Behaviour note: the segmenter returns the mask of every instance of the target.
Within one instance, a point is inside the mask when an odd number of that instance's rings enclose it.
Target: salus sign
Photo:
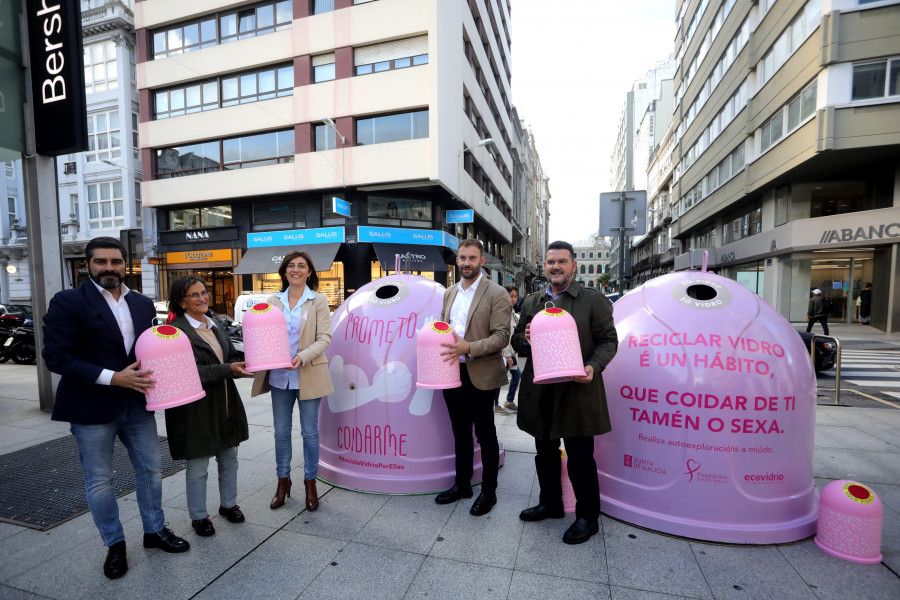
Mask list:
[[[36,143],[38,154],[51,156],[87,150],[87,131],[80,7],[77,0],[27,0],[27,15]]]

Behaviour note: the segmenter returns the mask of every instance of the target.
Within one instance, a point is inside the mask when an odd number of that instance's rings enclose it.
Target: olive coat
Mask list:
[[[527,360],[521,379],[517,420],[518,427],[538,439],[546,441],[569,437],[588,437],[609,432],[611,427],[601,373],[616,354],[618,342],[613,316],[612,305],[601,292],[591,288],[585,288],[574,280],[553,305],[568,312],[576,323],[583,362],[593,367],[593,380],[587,384],[572,382],[549,384],[534,384],[533,360]],[[512,337],[512,347],[521,355],[531,359],[531,347],[525,339],[525,328],[551,299],[543,291],[529,296],[524,300],[520,318]]]
[[[236,446],[249,438],[249,427],[244,407],[231,372],[230,363],[239,361],[239,355],[225,332],[219,327],[213,328],[223,351],[225,363],[220,363],[212,349],[195,331],[185,316],[172,319],[170,324],[184,332],[190,341],[198,369],[200,380],[206,396],[193,402],[165,410],[165,417],[168,441],[172,458],[176,460],[215,456],[224,449]]]

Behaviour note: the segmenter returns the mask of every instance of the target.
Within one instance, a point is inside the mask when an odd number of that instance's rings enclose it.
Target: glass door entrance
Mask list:
[[[866,284],[872,282],[873,270],[873,251],[843,252],[824,257],[819,253],[812,259],[810,283],[811,289],[820,288],[824,297],[833,299],[834,309],[829,315],[829,320],[839,322],[855,322],[857,318],[856,309],[856,302],[861,290],[865,289]]]

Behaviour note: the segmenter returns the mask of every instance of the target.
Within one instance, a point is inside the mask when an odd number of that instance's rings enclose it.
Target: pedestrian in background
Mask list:
[[[504,405],[501,407],[499,403],[501,388],[498,388],[494,399],[494,410],[495,414],[507,415],[518,410],[515,402],[515,398],[521,375],[521,371],[518,365],[516,354],[510,343],[503,349],[502,354],[504,367],[511,375],[508,391]],[[514,331],[519,321],[519,316],[515,310],[518,300],[518,289],[514,286],[503,286],[507,290],[513,309],[511,316],[510,331]]]
[[[827,322],[827,318],[828,314],[825,305],[821,290],[817,288],[812,290],[812,296],[809,301],[807,315],[807,325],[806,332],[810,333],[815,322],[818,321],[822,324],[825,336],[829,335],[829,330]]]
[[[129,289],[124,283],[126,268],[126,251],[120,240],[109,237],[97,237],[88,242],[84,250],[90,279],[77,288],[60,291],[52,299],[44,319],[44,346],[42,354],[49,370],[61,376],[56,392],[52,420],[69,422],[77,443],[83,468],[88,505],[103,542],[108,548],[103,572],[110,580],[123,576],[128,570],[125,537],[119,514],[114,484],[113,456],[115,437],[119,438],[127,449],[135,472],[136,497],[144,531],[143,544],[145,548],[158,548],[171,554],[187,551],[190,544],[167,528],[162,504],[161,457],[154,413],[147,410],[144,392],[155,385],[151,370],[141,370],[134,351],[135,340],[151,325],[156,313],[151,299]]]
[[[859,314],[859,322],[862,324],[869,324],[870,319],[872,296],[872,283],[867,283],[865,289],[860,292],[859,297],[860,301]]]
[[[274,424],[277,488],[270,505],[271,510],[284,506],[286,496],[290,497],[292,482],[290,478],[292,454],[292,423],[294,403],[298,406],[303,441],[305,504],[307,510],[316,511],[319,505],[316,483],[320,449],[318,419],[321,398],[334,391],[324,354],[332,340],[332,321],[326,296],[317,292],[318,278],[313,262],[308,253],[301,251],[293,251],[286,254],[278,271],[283,286],[281,292],[269,297],[268,302],[282,310],[286,321],[292,361],[290,368],[258,372],[254,381],[252,397],[271,390]]]
[[[227,334],[208,316],[210,295],[203,280],[192,274],[176,279],[170,286],[168,310],[175,315],[170,324],[185,333],[191,345],[205,397],[184,405],[166,409],[165,413],[168,442],[172,459],[186,460],[186,497],[192,526],[199,536],[206,537],[215,533],[206,502],[209,459],[215,457],[218,465],[219,513],[232,523],[242,523],[246,519],[237,504],[238,445],[249,438],[248,422],[241,398],[234,382],[235,378],[250,376]]]
[[[543,267],[550,282],[544,292],[530,295],[523,303],[520,319],[512,338],[512,345],[520,355],[531,357],[531,321],[549,303],[568,312],[576,323],[586,375],[567,382],[551,384],[534,384],[533,361],[528,360],[522,376],[517,423],[519,428],[533,436],[537,453],[535,461],[540,489],[539,504],[521,511],[520,520],[531,521],[564,517],[561,480],[560,438],[564,439],[568,460],[568,472],[576,499],[575,521],[564,534],[563,541],[568,544],[582,544],[599,531],[600,502],[597,469],[594,457],[594,436],[609,432],[611,427],[601,373],[616,354],[618,340],[613,318],[612,304],[596,289],[584,287],[574,279],[577,268],[574,249],[568,242],[556,241],[548,246]]]
[[[499,464],[499,447],[492,409],[493,399],[507,379],[500,352],[508,344],[512,309],[508,293],[500,286],[483,276],[482,267],[485,261],[483,246],[477,239],[467,239],[460,242],[456,260],[462,280],[444,291],[441,320],[450,324],[458,342],[441,344],[447,349],[442,352],[445,362],[460,360],[461,387],[443,390],[454,437],[456,474],[454,486],[436,496],[435,503],[448,504],[473,495],[471,485],[474,449],[472,435],[473,425],[480,448],[483,468],[482,491],[471,507],[470,514],[480,516],[488,513],[497,502],[496,493]]]

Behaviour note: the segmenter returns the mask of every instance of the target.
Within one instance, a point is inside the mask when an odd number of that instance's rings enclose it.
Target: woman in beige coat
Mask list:
[[[294,403],[298,405],[303,443],[306,508],[312,512],[318,508],[316,481],[319,458],[318,416],[321,397],[334,392],[324,353],[331,342],[332,324],[327,299],[323,294],[317,292],[318,278],[312,260],[306,252],[292,251],[285,256],[278,270],[282,283],[282,291],[269,298],[270,303],[281,308],[287,323],[289,341],[292,355],[292,367],[259,373],[254,383],[253,396],[271,390],[274,422],[276,469],[279,484],[269,507],[275,509],[283,506],[291,491],[290,469],[292,456],[292,420]]]

